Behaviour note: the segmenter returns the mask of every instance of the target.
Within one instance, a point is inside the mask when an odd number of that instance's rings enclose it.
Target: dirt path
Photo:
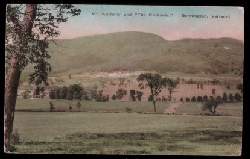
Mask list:
[[[165,109],[164,113],[171,114],[175,114],[176,113],[176,109],[182,104],[179,102],[175,102],[177,103],[171,103],[171,105],[167,108]]]

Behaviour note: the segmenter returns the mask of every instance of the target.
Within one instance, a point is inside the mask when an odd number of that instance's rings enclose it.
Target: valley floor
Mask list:
[[[150,114],[146,114],[133,112],[129,113],[125,112],[117,113],[89,112],[21,112],[17,111],[15,114],[14,129],[17,129],[20,136],[20,142],[15,145],[17,153],[62,153],[107,154],[154,154],[177,155],[240,155],[241,151],[242,133],[242,114],[236,114],[229,116],[220,116],[184,115]],[[228,113],[233,112],[242,112],[242,102],[235,105],[236,106],[228,105]],[[24,108],[19,101],[17,105],[17,109]],[[185,106],[177,108],[183,108],[179,111],[185,112]],[[163,111],[167,108],[163,106],[159,109]],[[153,108],[152,103],[149,104],[151,110]],[[195,105],[191,110],[195,110]]]

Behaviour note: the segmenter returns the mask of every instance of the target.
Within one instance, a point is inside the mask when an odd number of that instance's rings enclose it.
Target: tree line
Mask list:
[[[69,86],[57,87],[52,88],[49,92],[49,98],[52,99],[58,99],[75,100],[89,100],[104,101],[108,101],[109,99],[109,97],[107,96],[103,96],[102,92],[104,92],[101,90],[97,91],[97,87],[87,88],[89,89],[84,88],[79,84],[73,84]]]

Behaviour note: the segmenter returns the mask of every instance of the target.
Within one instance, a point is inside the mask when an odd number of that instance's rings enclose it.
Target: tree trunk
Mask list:
[[[6,152],[10,152],[10,138],[12,133],[13,127],[14,115],[17,96],[17,91],[18,89],[21,72],[18,59],[16,55],[12,55],[11,59],[10,60],[10,64],[8,68],[5,80],[5,89],[4,110],[4,151]],[[32,30],[33,24],[33,22],[36,16],[36,12],[37,4],[27,4],[26,6],[25,15],[22,23],[15,18],[16,17],[11,17],[12,21],[15,25],[17,27],[22,27],[20,28],[20,32],[17,32],[17,36],[18,36],[23,32],[27,34],[28,35],[30,35]],[[23,43],[18,46],[18,50],[20,51],[22,50],[21,46],[26,44],[24,43]],[[22,39],[18,41],[25,41],[25,39]],[[20,52],[24,54],[26,53],[24,52]]]
[[[5,92],[4,115],[4,148],[5,152],[11,151],[10,150],[10,138],[13,128],[14,113],[15,109],[17,95],[17,91],[19,83],[20,75],[21,73],[17,65],[17,60],[14,56],[11,60],[11,63],[6,77],[5,86]]]
[[[156,102],[153,98],[154,111],[155,113],[156,111]]]

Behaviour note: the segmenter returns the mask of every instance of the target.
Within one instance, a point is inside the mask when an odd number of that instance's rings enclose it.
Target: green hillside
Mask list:
[[[126,71],[154,70],[162,73],[171,72],[198,73],[227,74],[242,72],[243,67],[244,49],[244,45],[241,41],[229,38],[211,39],[185,39],[173,41],[168,41],[157,35],[150,33],[130,31],[128,32],[121,32],[106,34],[91,36],[81,37],[73,39],[57,40],[56,45],[52,43],[50,44],[49,51],[52,56],[51,61],[53,73],[79,73],[91,71],[107,71],[128,70]]]

